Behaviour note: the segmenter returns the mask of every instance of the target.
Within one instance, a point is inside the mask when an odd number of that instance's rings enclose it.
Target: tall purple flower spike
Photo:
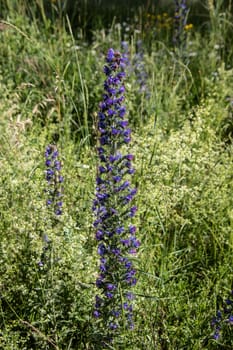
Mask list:
[[[105,76],[103,100],[99,105],[98,124],[99,144],[97,148],[99,162],[96,180],[96,193],[93,205],[95,234],[98,245],[97,251],[100,257],[99,272],[96,282],[99,293],[96,297],[94,312],[94,317],[101,319],[104,327],[111,334],[117,334],[123,326],[133,329],[133,308],[132,304],[133,294],[128,290],[136,284],[136,271],[130,258],[131,255],[135,255],[136,251],[140,244],[135,235],[137,228],[130,222],[138,209],[132,202],[137,191],[130,184],[130,178],[134,171],[132,164],[134,158],[133,154],[121,153],[121,148],[126,149],[131,139],[131,131],[128,126],[128,122],[125,118],[126,110],[124,103],[124,92],[125,64],[120,53],[112,49],[108,50],[104,70]]]

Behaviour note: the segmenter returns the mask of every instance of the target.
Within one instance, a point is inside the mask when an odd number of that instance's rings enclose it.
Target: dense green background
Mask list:
[[[0,318],[0,349],[8,350],[51,349],[69,350],[98,349],[101,339],[98,324],[92,317],[98,261],[93,225],[92,202],[94,197],[97,159],[95,149],[97,136],[96,129],[96,115],[103,91],[103,68],[106,51],[110,46],[120,51],[122,39],[129,42],[129,59],[134,63],[138,40],[142,40],[144,50],[141,69],[145,71],[146,93],[139,92],[137,71],[132,63],[125,82],[128,117],[132,131],[130,150],[135,156],[136,173],[132,181],[139,188],[136,200],[138,213],[135,219],[141,244],[135,263],[138,271],[138,283],[135,288],[135,331],[121,335],[115,340],[114,349],[132,350],[151,349],[168,350],[233,349],[232,325],[223,321],[221,338],[216,342],[212,337],[211,320],[218,309],[223,309],[225,300],[233,288],[232,267],[233,231],[233,179],[232,175],[233,147],[233,61],[231,1],[218,1],[211,7],[211,1],[191,7],[186,40],[180,48],[172,45],[174,7],[159,7],[155,1],[135,3],[135,8],[125,7],[130,2],[114,2],[112,9],[102,2],[81,1],[80,8],[71,9],[71,1],[63,8],[59,1],[1,1],[0,46]],[[48,143],[56,143],[63,163],[64,189],[64,215],[53,225],[45,204],[44,150]],[[42,237],[46,232],[52,241],[49,253],[49,269],[40,269],[38,265],[44,245]]]

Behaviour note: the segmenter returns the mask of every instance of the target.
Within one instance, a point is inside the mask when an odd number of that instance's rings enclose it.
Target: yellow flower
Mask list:
[[[186,24],[184,28],[187,32],[188,31],[192,29],[193,28],[193,24]]]

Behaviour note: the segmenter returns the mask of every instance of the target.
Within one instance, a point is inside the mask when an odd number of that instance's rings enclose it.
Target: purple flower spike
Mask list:
[[[127,112],[124,103],[124,95],[125,91],[124,82],[125,74],[124,69],[126,64],[119,52],[109,49],[104,68],[105,76],[103,100],[99,105],[99,109],[97,125],[99,134],[97,153],[99,160],[96,181],[96,193],[93,204],[95,236],[98,243],[97,251],[100,259],[99,268],[99,275],[95,282],[101,294],[101,303],[96,303],[95,307],[94,316],[101,318],[104,329],[108,331],[108,335],[112,339],[112,333],[124,328],[126,323],[129,329],[133,329],[133,309],[131,304],[126,313],[122,313],[122,303],[133,299],[133,293],[127,291],[137,282],[135,269],[131,260],[131,255],[135,255],[140,244],[135,236],[136,228],[131,222],[131,218],[135,215],[137,208],[132,203],[137,192],[130,182],[131,175],[135,172],[131,164],[134,159],[133,155],[127,152],[123,155],[120,151],[122,147],[127,148],[131,138],[131,130],[128,126],[129,122],[125,118]]]
[[[45,150],[45,178],[47,182],[47,187],[44,191],[46,194],[46,203],[49,221],[47,219],[46,224],[50,227],[55,226],[58,221],[58,217],[62,216],[62,209],[63,205],[62,198],[63,188],[60,186],[64,179],[60,173],[62,165],[59,159],[58,160],[59,153],[55,145],[48,145]],[[41,259],[38,265],[45,272],[51,265],[50,258],[52,242],[46,233],[44,233],[43,238],[43,251],[41,255]]]
[[[60,173],[61,169],[61,163],[58,159],[59,152],[58,151],[56,146],[54,145],[50,145],[46,147],[45,154],[45,164],[46,168],[45,172],[45,176],[48,183],[48,188],[46,192],[47,192],[49,197],[46,202],[48,206],[52,207],[53,211],[56,216],[60,216],[62,213],[62,209],[61,209],[63,204],[61,200],[57,200],[57,199],[62,197],[62,189],[60,184],[64,181],[63,177]]]

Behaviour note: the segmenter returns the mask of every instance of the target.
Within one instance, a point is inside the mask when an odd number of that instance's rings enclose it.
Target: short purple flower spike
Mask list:
[[[62,206],[63,204],[61,200],[62,194],[62,189],[61,185],[64,181],[63,177],[60,173],[61,169],[61,163],[58,158],[59,154],[56,145],[47,145],[45,152],[45,165],[46,167],[45,174],[48,186],[46,193],[48,194],[48,198],[46,202],[48,208],[52,208],[53,211],[56,216],[60,216],[62,213]]]
[[[59,153],[55,145],[48,145],[45,150],[45,176],[47,183],[45,191],[46,195],[46,204],[47,208],[48,216],[50,220],[46,221],[48,226],[49,221],[51,226],[57,223],[57,220],[62,214],[63,201],[62,203],[63,191],[62,184],[64,180],[60,172],[62,167],[61,163],[59,159]],[[50,265],[50,261],[49,254],[51,254],[52,242],[46,234],[43,234],[43,251],[41,255],[41,259],[38,264],[41,270],[46,270]]]

